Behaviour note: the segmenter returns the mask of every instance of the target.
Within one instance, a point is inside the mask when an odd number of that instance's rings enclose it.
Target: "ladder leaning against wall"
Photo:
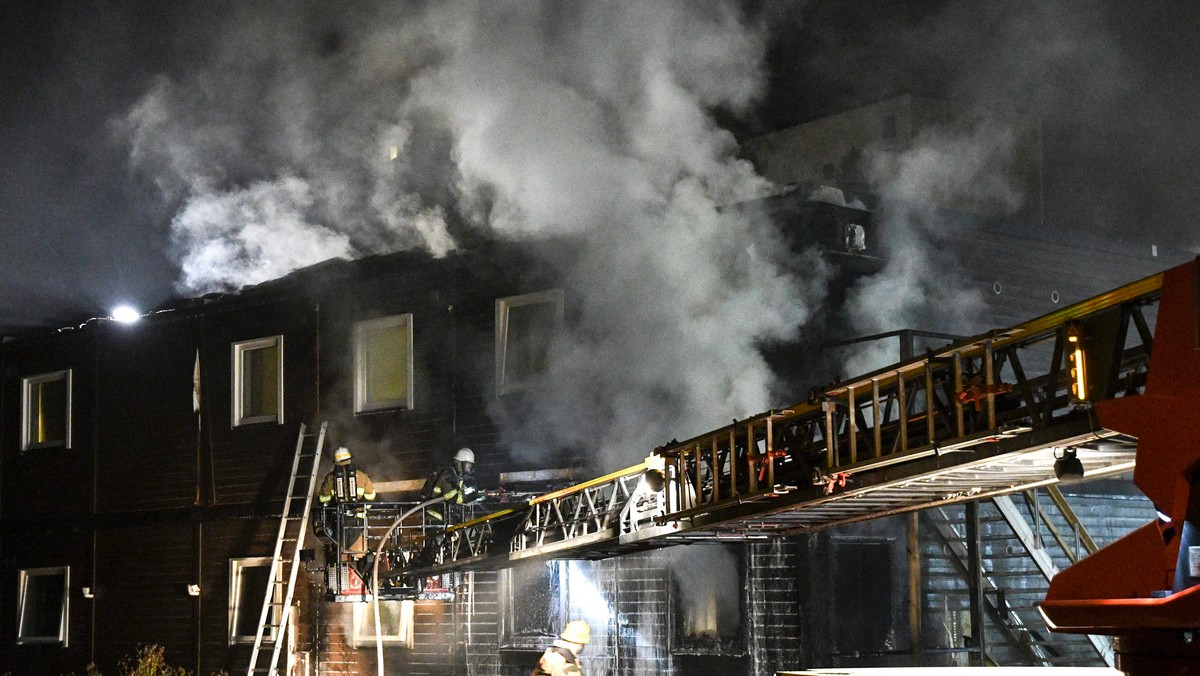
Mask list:
[[[280,655],[291,614],[293,597],[300,564],[300,555],[308,525],[317,474],[326,433],[326,422],[322,422],[316,433],[308,433],[306,425],[301,424],[296,446],[287,493],[285,498],[254,644],[246,676],[261,674],[277,675]],[[264,642],[273,644],[269,663],[259,665],[264,652]]]

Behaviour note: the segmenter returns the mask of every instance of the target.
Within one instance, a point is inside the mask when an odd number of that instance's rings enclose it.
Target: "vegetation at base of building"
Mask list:
[[[166,662],[165,650],[161,645],[140,645],[135,656],[122,659],[118,676],[192,676],[192,672],[184,668],[171,666]],[[102,672],[94,664],[88,666],[86,676],[103,676]],[[228,676],[228,672],[223,671],[215,672],[210,676]]]

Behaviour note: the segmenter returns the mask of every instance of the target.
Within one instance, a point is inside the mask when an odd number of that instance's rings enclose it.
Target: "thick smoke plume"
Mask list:
[[[480,1],[388,10],[357,4],[332,16],[308,6],[250,4],[204,28],[220,40],[204,48],[201,68],[164,76],[113,128],[128,138],[135,166],[177,206],[171,226],[186,292],[236,288],[330,257],[420,247],[438,254],[454,249],[461,228],[512,240],[568,235],[580,246],[571,260],[548,261],[563,271],[571,323],[553,346],[548,384],[521,411],[497,410],[515,432],[508,444],[535,453],[571,446],[598,451],[597,464],[628,462],[673,436],[682,437],[769,407],[772,377],[756,345],[795,335],[820,287],[798,282],[770,223],[720,208],[761,195],[768,187],[736,153],[734,137],[714,122],[713,111],[744,112],[763,88],[765,35],[735,4],[723,2],[616,3],[494,2]]]
[[[968,127],[930,127],[915,137],[910,147],[897,151],[874,147],[867,152],[866,176],[879,193],[878,217],[886,262],[883,272],[866,278],[849,294],[848,303],[852,323],[862,336],[900,329],[921,329],[969,335],[984,329],[976,323],[984,303],[979,291],[954,283],[963,276],[956,270],[958,263],[945,251],[948,238],[970,236],[969,226],[961,215],[955,216],[945,208],[967,201],[1011,213],[1018,209],[1024,196],[995,167],[1008,165],[1013,160],[1015,137],[1012,129],[1004,124],[984,121]],[[898,361],[899,356],[895,342],[877,341],[866,344],[847,359],[845,372],[856,376]]]

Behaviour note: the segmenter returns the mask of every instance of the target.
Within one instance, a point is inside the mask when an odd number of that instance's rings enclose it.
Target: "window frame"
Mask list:
[[[389,632],[389,627],[383,625],[382,643],[395,647],[414,648],[415,601],[411,599],[402,600],[382,600],[385,604],[400,603],[400,627],[396,633]],[[375,645],[373,601],[352,604],[352,630],[351,641],[354,646],[358,647]],[[363,632],[364,626],[370,626],[372,630],[369,634]],[[381,625],[383,623],[381,612]]]
[[[556,637],[570,611],[569,587],[570,583],[567,561],[562,560],[536,561],[518,563],[501,571],[502,592],[500,602],[499,648],[503,650],[541,650],[548,640]],[[514,571],[521,565],[530,566],[544,566],[549,569],[545,574],[551,586],[546,591],[551,595],[552,601],[546,608],[547,616],[547,627],[518,626],[518,606],[517,582],[514,578]]]
[[[696,582],[678,573],[676,565],[668,564],[666,570],[667,587],[668,647],[671,654],[679,656],[745,656],[749,649],[749,598],[750,578],[746,551],[734,546],[716,543],[706,543],[698,546],[719,549],[719,553],[732,558],[738,579],[737,596],[738,610],[736,614],[741,623],[732,635],[718,636],[716,641],[707,640],[685,633],[688,616],[688,604],[681,587]],[[703,557],[702,549],[687,555]]]
[[[52,567],[30,568],[20,569],[18,579],[16,643],[20,645],[59,645],[65,648],[69,646],[70,596],[70,566],[54,566]],[[57,575],[61,574],[63,578],[62,606],[60,613],[59,633],[56,637],[46,636],[23,636],[26,618],[26,602],[28,580],[33,577]]]
[[[414,405],[414,382],[413,313],[405,313],[356,322],[353,327],[354,399],[354,414],[369,413],[393,409],[412,410]],[[407,348],[404,356],[407,380],[404,399],[387,399],[375,401],[368,401],[365,351],[366,345],[364,338],[366,331],[377,328],[387,328],[399,325],[406,334]]]
[[[561,328],[565,315],[565,295],[563,289],[558,288],[506,297],[497,299],[495,306],[495,348],[496,386],[497,396],[526,389],[531,385],[528,380],[510,383],[505,378],[508,342],[509,313],[514,308],[543,303],[554,303],[556,330]]]
[[[229,646],[252,644],[257,640],[255,635],[236,634],[242,611],[242,570],[249,568],[267,568],[269,573],[273,558],[269,556],[256,556],[254,557],[241,557],[229,559],[229,586],[227,600],[228,614],[227,638]],[[278,604],[282,602],[282,590],[280,584],[273,585],[274,602]],[[264,637],[264,641],[274,641],[278,633],[278,628],[273,626]],[[256,616],[256,626],[261,616],[261,606],[249,608]],[[276,582],[282,581],[281,570],[276,570]]]
[[[231,417],[231,428],[266,423],[284,424],[284,335],[275,335],[256,339],[234,342],[231,347],[232,406]],[[243,397],[245,393],[244,379],[246,375],[243,363],[243,356],[249,351],[273,347],[278,350],[276,405],[276,413],[272,415],[245,416]]]
[[[61,448],[68,449],[72,448],[73,388],[73,369],[64,369],[56,371],[38,374],[22,378],[22,438],[21,451],[51,448]],[[65,402],[65,424],[64,439],[47,442],[32,442],[31,410],[32,400],[32,386],[54,381],[64,380],[66,385]]]

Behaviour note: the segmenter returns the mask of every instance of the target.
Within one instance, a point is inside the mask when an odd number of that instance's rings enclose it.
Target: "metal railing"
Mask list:
[[[1148,309],[1158,301],[1162,283],[1161,273],[1022,324],[949,344],[868,374],[813,391],[806,402],[737,421],[691,439],[654,449],[650,461],[535,498],[522,505],[447,528],[439,543],[435,568],[472,567],[493,556],[493,566],[527,555],[572,551],[573,556],[604,555],[658,538],[678,537],[690,528],[780,511],[824,507],[841,495],[854,499],[872,477],[887,477],[889,487],[904,483],[923,493],[890,507],[885,496],[866,516],[880,516],[948,500],[980,497],[978,483],[955,494],[952,482],[932,488],[918,483],[952,466],[972,467],[998,452],[984,449],[1042,450],[1057,445],[1082,447],[1102,437],[1086,410],[1095,401],[1138,394],[1144,386],[1153,344]],[[1078,345],[1087,361],[1086,375],[1073,374],[1070,356]],[[991,494],[1027,489],[998,482]],[[832,514],[820,527],[848,522],[850,518]],[[965,472],[959,481],[977,482],[981,477]],[[916,462],[933,458],[937,467]],[[1012,471],[999,464],[994,471]]]

